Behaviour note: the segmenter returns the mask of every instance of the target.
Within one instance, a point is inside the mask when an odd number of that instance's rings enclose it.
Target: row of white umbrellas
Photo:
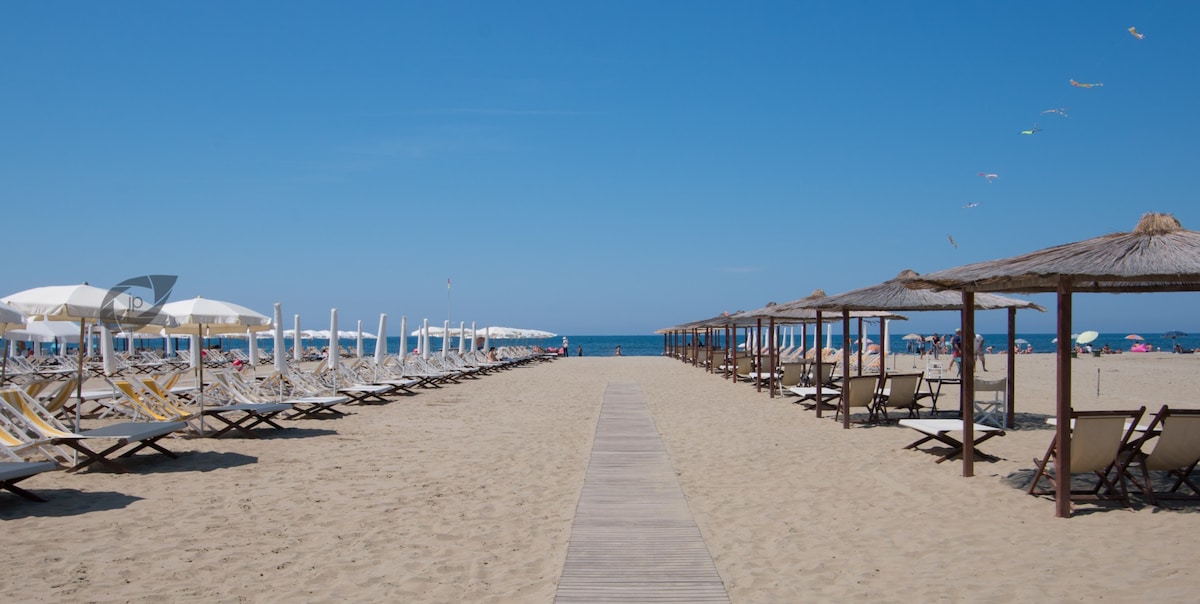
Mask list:
[[[106,373],[113,373],[110,326],[115,322],[120,331],[145,333],[155,337],[172,335],[191,336],[193,366],[199,371],[200,403],[203,410],[203,365],[199,348],[201,338],[217,336],[246,336],[271,330],[276,350],[284,350],[281,304],[275,304],[273,319],[238,304],[199,297],[156,305],[142,311],[143,301],[117,288],[107,290],[83,284],[33,288],[0,299],[0,335],[15,329],[28,329],[27,321],[77,322],[79,330],[76,341],[83,341],[88,325],[99,325],[101,329]],[[489,339],[554,337],[550,332],[496,327],[477,329],[472,325],[471,334],[480,334]],[[363,331],[360,320],[357,331],[342,331],[337,329],[337,311],[333,308],[329,330],[310,332],[307,337],[328,339],[335,332],[339,338],[358,338],[358,355],[362,355],[362,339],[380,337]],[[411,334],[422,336],[424,355],[429,355],[428,338],[444,336],[443,353],[450,337],[460,337],[460,352],[464,347],[465,326],[461,324],[456,333],[446,324],[439,334],[424,321],[423,329]],[[304,338],[307,333],[300,329],[300,316],[295,314],[291,337],[298,333]],[[275,356],[276,368],[282,372],[287,368],[282,354]],[[386,335],[386,314],[381,314],[378,335]],[[339,346],[330,346],[330,363],[336,363]],[[251,356],[255,357],[257,337],[250,338]],[[376,346],[378,361],[386,354],[385,346]],[[81,379],[83,370],[83,346],[79,350]],[[300,346],[294,346],[295,356],[298,360],[302,353]],[[405,332],[406,318],[401,318],[401,334]],[[46,328],[54,333],[64,333],[61,328]],[[471,349],[475,349],[475,340],[472,336]],[[156,276],[147,276],[151,283]],[[407,352],[402,345],[401,356]]]

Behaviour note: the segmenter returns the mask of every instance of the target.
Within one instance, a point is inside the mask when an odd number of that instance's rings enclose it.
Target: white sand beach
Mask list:
[[[889,602],[930,601],[1193,601],[1200,582],[1191,557],[1200,520],[1195,504],[1164,511],[1139,502],[1129,511],[1116,504],[1081,505],[1072,519],[1055,519],[1052,501],[1026,495],[1023,488],[1052,436],[1043,419],[1053,414],[1054,358],[1048,354],[1017,357],[1017,429],[980,447],[1001,461],[976,463],[976,477],[962,478],[960,461],[936,464],[930,452],[902,449],[919,435],[899,426],[856,426],[847,430],[788,401],[663,357],[574,357],[503,372],[375,406],[354,407],[344,419],[288,421],[289,430],[254,439],[174,439],[167,444],[182,456],[138,455],[128,475],[97,471],[42,474],[22,484],[51,501],[35,504],[4,493],[0,501],[8,560],[0,597],[10,602],[284,601],[551,602],[561,573],[605,386],[617,382],[639,384],[723,582],[733,602],[858,601]],[[1200,407],[1195,388],[1200,355],[1123,354],[1074,362],[1075,408]],[[986,377],[999,377],[1004,356],[991,356]],[[898,370],[909,369],[911,357],[897,359]]]

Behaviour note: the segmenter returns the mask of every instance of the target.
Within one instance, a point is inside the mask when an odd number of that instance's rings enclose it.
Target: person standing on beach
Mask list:
[[[985,359],[985,354],[984,339],[982,335],[977,333],[974,338],[974,348],[978,364],[979,364],[983,371],[987,371]]]
[[[615,356],[622,356],[622,352],[621,347],[620,345],[617,345],[615,351]]]
[[[582,357],[583,355],[582,346],[578,344],[577,349],[577,357]]]
[[[955,333],[951,340],[952,366],[957,366],[958,375],[961,376],[962,370],[962,365],[961,358],[963,349],[962,347],[963,343],[961,333],[961,328],[956,328]]]
[[[568,339],[565,335],[562,340],[562,356],[569,356],[569,343]]]

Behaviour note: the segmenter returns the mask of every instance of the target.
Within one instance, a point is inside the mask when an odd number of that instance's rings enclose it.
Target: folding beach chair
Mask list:
[[[1144,435],[1133,444],[1126,475],[1144,494],[1151,503],[1161,506],[1164,499],[1200,500],[1200,487],[1189,477],[1200,461],[1200,409],[1170,409],[1164,405],[1145,430]],[[1165,472],[1168,478],[1175,478],[1173,485],[1164,490],[1155,490],[1150,472]],[[1192,494],[1181,493],[1180,488],[1186,484]],[[1140,479],[1132,474],[1133,467],[1140,471]]]
[[[158,440],[188,426],[183,422],[129,422],[116,424],[77,433],[71,431],[49,413],[35,400],[16,389],[0,389],[0,412],[19,417],[43,439],[47,440],[50,444],[68,447],[83,455],[83,459],[66,471],[71,472],[80,470],[94,463],[98,463],[116,472],[127,472],[126,468],[112,460],[111,456],[126,447],[131,447],[118,457],[126,458],[145,448],[151,448],[171,458],[178,458],[176,454],[159,445]],[[116,442],[100,452],[83,443],[97,439],[111,440]]]
[[[868,421],[875,420],[877,411],[875,405],[879,379],[879,375],[862,375],[860,376],[850,376],[846,378],[844,395],[835,414],[836,421],[843,412],[848,415],[856,410],[862,410],[868,413]]]
[[[975,396],[974,401],[974,415],[976,423],[993,426],[999,428],[1004,428],[1007,420],[1007,378],[1002,378],[995,380],[987,380],[976,377],[974,381]]]
[[[1137,423],[1144,413],[1145,407],[1134,410],[1118,411],[1073,411],[1071,415],[1070,470],[1072,474],[1093,474],[1097,479],[1095,485],[1086,489],[1073,489],[1065,495],[1072,500],[1121,500],[1129,507],[1128,491],[1124,488],[1125,471],[1123,457],[1128,458],[1127,452],[1131,436],[1137,429]],[[1064,496],[1055,492],[1054,465],[1057,435],[1052,440],[1043,459],[1033,459],[1037,469],[1027,491],[1030,495]],[[1043,478],[1049,482],[1049,489],[1039,488]]]

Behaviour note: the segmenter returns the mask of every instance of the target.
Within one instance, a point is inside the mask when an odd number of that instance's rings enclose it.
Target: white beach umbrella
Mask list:
[[[459,331],[459,340],[458,353],[460,356],[465,354],[466,350],[465,329],[465,322],[460,322]]]
[[[207,335],[238,333],[245,331],[256,332],[268,329],[270,324],[270,318],[244,306],[229,302],[198,297],[169,303],[162,305],[162,312],[173,319],[175,324],[164,329],[167,333],[194,334],[198,341]],[[203,361],[194,353],[193,361],[197,366],[197,381],[200,412],[200,433],[204,434],[204,409],[205,403],[203,373]]]
[[[247,332],[248,340],[248,356],[252,371],[256,368],[259,360],[259,351],[257,343],[258,337],[252,332],[248,330]]]
[[[273,362],[275,370],[281,374],[285,373],[287,366],[285,352],[285,344],[282,326],[282,312],[281,303],[274,303],[273,329],[274,337],[274,351]]]
[[[381,313],[379,322],[378,335],[374,352],[376,379],[378,378],[378,371],[382,366],[386,359],[386,332],[386,327],[387,317],[386,313]]]
[[[474,320],[471,325],[471,334],[470,339],[469,350],[473,353],[477,351],[477,334],[476,325]]]
[[[449,320],[445,320],[444,323],[442,342],[441,356],[443,359],[447,358],[450,338],[450,333]]]
[[[100,332],[102,357],[102,368],[105,375],[110,377],[115,375],[118,371],[116,364],[114,345],[112,332],[105,325],[101,324],[99,328]]]
[[[80,332],[80,324],[66,321],[53,321],[33,320],[8,330],[6,337],[16,341],[52,342],[60,338],[66,342],[79,342]]]
[[[400,362],[402,363],[406,360],[408,353],[407,343],[408,335],[406,330],[407,326],[407,321],[406,316],[402,315],[400,327],[400,341],[398,357]]]
[[[423,359],[428,360],[430,357],[430,351],[429,330],[428,319],[424,317],[423,321],[421,341],[421,355]]]
[[[340,354],[338,342],[334,334],[338,334],[338,323],[337,308],[331,309],[330,320],[330,331],[331,337],[330,344],[328,348],[327,368],[333,372],[334,387],[337,388],[337,372],[340,362]]]
[[[25,317],[23,313],[7,304],[0,302],[0,337],[3,337],[9,329],[18,329],[25,327]],[[6,377],[6,370],[8,355],[7,353],[0,364],[0,384],[3,384]]]
[[[362,326],[362,320],[357,320],[356,347],[356,358],[362,359],[364,353],[364,338]]]
[[[195,335],[188,335],[190,355],[191,357],[189,367],[194,370],[199,370],[202,364],[201,361],[202,352],[201,345],[201,338]]]
[[[159,303],[143,311],[135,310],[132,296],[117,288],[106,290],[88,285],[74,285],[38,287],[12,294],[0,300],[30,318],[57,321],[80,321],[79,337],[83,338],[86,324],[94,324],[101,321],[164,325],[168,320],[158,312]],[[79,346],[79,377],[76,396],[81,399],[83,383],[86,379],[82,346]],[[175,277],[146,276],[151,285],[160,284],[169,292]],[[75,430],[80,430],[81,405],[76,405]]]
[[[489,351],[491,348],[490,342],[491,338],[491,329],[493,329],[489,326],[485,327],[484,334],[485,332],[484,349],[485,351]]]
[[[301,362],[303,358],[301,322],[299,314],[294,314],[294,321],[293,354],[293,360],[297,363]]]

